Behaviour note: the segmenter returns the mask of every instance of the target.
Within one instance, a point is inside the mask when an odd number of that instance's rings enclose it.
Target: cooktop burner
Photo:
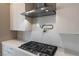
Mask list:
[[[20,48],[24,50],[28,51],[37,55],[44,56],[53,56],[55,53],[57,49],[57,47],[55,46],[50,45],[46,44],[33,41],[30,41],[30,42],[23,44],[18,48]]]

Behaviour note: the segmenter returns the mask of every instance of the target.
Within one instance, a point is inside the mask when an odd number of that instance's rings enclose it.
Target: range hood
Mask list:
[[[45,3],[36,3],[36,9],[25,12],[22,13],[22,15],[26,15],[24,16],[33,18],[37,17],[41,17],[44,16],[55,15],[56,13],[55,9],[51,8],[53,7],[47,6],[47,4]]]

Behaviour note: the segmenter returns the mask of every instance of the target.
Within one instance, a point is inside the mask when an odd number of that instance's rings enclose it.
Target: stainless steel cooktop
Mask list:
[[[50,45],[38,42],[32,41],[29,42],[24,44],[23,44],[18,48],[20,48],[24,50],[28,51],[36,55],[43,56],[53,56],[55,53],[57,49],[57,47],[55,46]]]

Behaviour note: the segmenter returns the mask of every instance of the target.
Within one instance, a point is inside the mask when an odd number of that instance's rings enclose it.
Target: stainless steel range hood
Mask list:
[[[22,13],[22,15],[25,15],[27,17],[31,17],[32,18],[45,16],[53,15],[57,14],[56,13],[55,9],[56,10],[54,7],[54,9],[46,4],[47,3],[36,3],[36,7],[37,5],[36,9],[25,12]],[[55,7],[55,5],[53,6]]]

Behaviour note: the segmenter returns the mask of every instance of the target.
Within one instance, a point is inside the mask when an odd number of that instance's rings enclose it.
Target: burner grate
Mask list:
[[[29,42],[24,44],[19,47],[19,48],[32,52],[30,53],[39,54],[42,56],[42,55],[46,55],[53,56],[55,53],[57,49],[57,47],[55,46],[50,45],[46,44],[33,41],[31,41]]]

